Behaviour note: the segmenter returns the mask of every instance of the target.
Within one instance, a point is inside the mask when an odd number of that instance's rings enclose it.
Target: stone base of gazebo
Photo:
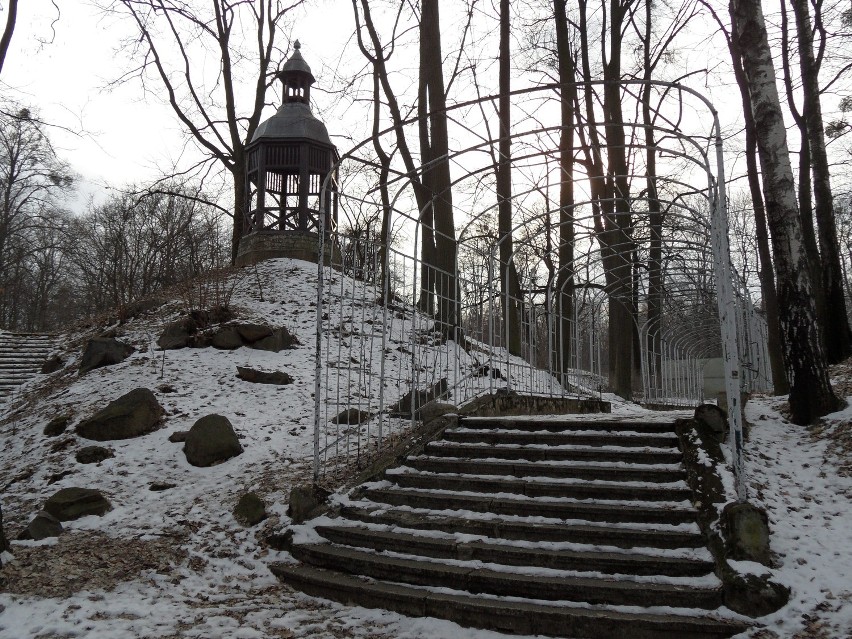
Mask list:
[[[252,232],[244,236],[240,241],[236,261],[236,266],[248,266],[267,259],[285,257],[318,263],[318,235],[312,232],[304,231],[286,231],[262,230]],[[331,246],[326,248],[327,261],[331,251]]]

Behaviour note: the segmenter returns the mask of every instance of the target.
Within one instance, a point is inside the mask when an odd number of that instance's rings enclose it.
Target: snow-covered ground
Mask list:
[[[13,540],[51,494],[67,486],[95,487],[107,494],[114,508],[107,515],[68,522],[60,538],[39,542],[14,541],[0,571],[0,639],[196,637],[244,639],[286,637],[430,638],[497,638],[497,633],[467,629],[443,620],[418,619],[312,599],[280,585],[266,565],[283,557],[263,544],[264,537],[289,525],[286,509],[290,487],[310,477],[313,449],[315,307],[311,307],[317,267],[289,260],[274,260],[247,271],[230,300],[241,321],[284,326],[298,336],[303,346],[276,354],[245,348],[227,352],[208,348],[160,352],[154,346],[164,324],[176,318],[186,302],[174,301],[152,314],[115,326],[118,336],[138,349],[126,362],[78,376],[72,369],[33,381],[5,406],[0,428],[0,492],[7,535]],[[790,605],[763,621],[766,628],[750,632],[752,637],[852,638],[852,479],[848,476],[849,460],[834,443],[849,427],[852,410],[832,415],[818,433],[785,423],[779,411],[784,403],[778,398],[761,398],[747,403],[748,420],[753,423],[747,462],[754,500],[769,509],[777,565],[774,576],[794,589]],[[129,390],[142,386],[152,389],[166,411],[163,428],[143,437],[105,443],[116,455],[98,464],[78,464],[73,453],[90,443],[71,434],[75,423]],[[208,469],[188,465],[180,444],[167,441],[173,431],[188,430],[197,419],[212,412],[228,416],[240,437],[245,453]],[[230,514],[239,496],[250,489],[264,498],[270,518],[253,528],[242,527]],[[236,365],[289,372],[295,383],[283,387],[243,382],[236,377]],[[72,411],[75,416],[67,434],[46,438],[42,429],[54,416]],[[631,405],[614,405],[615,416],[672,418]],[[83,332],[68,334],[64,345],[71,365],[79,359]],[[171,490],[150,491],[152,481],[176,484]]]

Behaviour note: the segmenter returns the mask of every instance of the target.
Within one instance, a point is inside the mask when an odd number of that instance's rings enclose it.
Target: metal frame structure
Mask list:
[[[516,215],[510,263],[500,263],[498,237],[488,230],[497,204],[492,181],[496,143],[485,120],[479,129],[470,114],[497,99],[494,95],[447,109],[458,151],[438,160],[450,163],[454,176],[458,252],[454,274],[423,263],[420,253],[424,213],[414,203],[411,181],[419,176],[392,169],[384,186],[391,198],[389,210],[381,209],[375,184],[338,184],[335,169],[326,180],[323,197],[336,197],[349,221],[329,230],[320,215],[318,255],[332,255],[318,264],[315,418],[315,478],[363,464],[414,424],[421,404],[433,398],[460,405],[481,394],[512,391],[556,397],[597,397],[607,390],[606,302],[613,304],[602,269],[602,252],[590,212],[601,202],[579,196],[570,211],[578,256],[571,265],[573,310],[568,316],[558,306],[566,293],[555,289],[559,267],[544,269],[542,264],[552,264],[558,212],[548,193],[560,182],[550,183],[556,150],[551,142],[562,126],[544,124],[557,84],[511,93],[537,115],[512,124],[513,168],[519,177],[513,185],[512,205]],[[722,143],[716,111],[703,96],[683,85],[635,82],[620,83],[626,99],[636,87],[657,91],[661,104],[671,97],[679,117],[660,117],[655,150],[679,171],[657,176],[672,236],[664,238],[667,315],[655,330],[642,316],[642,302],[631,299],[636,345],[634,399],[655,403],[694,405],[702,401],[702,361],[717,352],[724,360],[729,422],[739,498],[745,499],[742,452],[740,348],[759,342],[759,321],[747,297],[735,294],[730,263]],[[421,275],[426,268],[433,279],[455,281],[456,300],[436,300],[457,305],[458,326],[441,329],[429,312],[435,291],[424,293]],[[375,172],[376,161],[368,155],[372,137],[343,155],[341,161],[360,165],[366,171],[346,170],[346,176]],[[637,122],[623,123],[632,136],[627,150],[635,159],[629,180],[644,180],[638,132],[646,126]],[[528,281],[518,299],[500,290],[500,270],[514,266]],[[640,239],[635,250],[622,256],[635,272],[634,298],[644,295]],[[503,308],[520,308],[520,352],[510,353],[511,325],[503,315]],[[372,227],[382,213],[390,216],[384,238],[365,230],[357,216],[364,211],[373,211]],[[709,131],[684,131],[682,115],[688,102],[699,122],[712,119]],[[765,356],[751,356],[746,383],[765,379]],[[638,234],[642,234],[645,201],[639,193],[630,200]],[[714,317],[713,321],[697,324],[690,317]],[[551,253],[539,251],[543,236]],[[417,121],[405,123],[416,131]],[[695,283],[700,273],[704,288]]]

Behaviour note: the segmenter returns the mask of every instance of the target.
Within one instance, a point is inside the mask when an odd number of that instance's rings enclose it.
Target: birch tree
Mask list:
[[[764,18],[759,0],[731,0],[730,9],[735,39],[742,56],[754,121],[766,200],[765,204],[774,253],[785,361],[790,383],[789,401],[792,422],[804,425],[838,408],[840,403],[834,394],[829,381],[825,358],[820,343],[813,300],[810,272],[803,240],[803,232],[797,204],[795,186],[788,150],[786,132],[775,80],[775,71],[768,40]]]

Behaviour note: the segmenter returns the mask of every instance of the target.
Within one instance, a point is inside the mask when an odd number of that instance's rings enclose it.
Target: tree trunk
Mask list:
[[[789,400],[792,422],[799,424],[807,424],[839,407],[839,402],[832,391],[816,325],[810,273],[805,250],[782,112],[775,82],[775,71],[759,0],[732,0],[730,7],[732,21],[748,84],[766,196],[766,209],[774,250],[785,361],[791,385]]]
[[[556,29],[558,72],[561,89],[560,178],[558,272],[556,280],[557,346],[559,357],[558,369],[562,375],[562,384],[566,383],[566,373],[571,364],[575,300],[574,249],[575,234],[574,229],[574,106],[578,100],[576,83],[576,65],[570,46],[565,0],[554,0],[554,14]]]
[[[789,393],[789,385],[785,369],[778,303],[763,196],[761,188],[757,154],[757,141],[747,81],[742,65],[742,58],[736,38],[731,37],[728,42],[732,60],[735,77],[740,90],[745,124],[747,176],[754,213],[759,262],[759,277],[764,308],[766,314],[768,348],[774,393],[779,395]]]
[[[830,171],[826,151],[818,76],[818,67],[814,56],[812,31],[808,0],[789,0],[795,14],[798,38],[803,98],[803,114],[807,127],[807,142],[809,146],[813,179],[813,192],[821,258],[821,280],[825,303],[824,320],[826,353],[829,363],[837,363],[852,355],[852,338],[846,312],[842,273],[830,181]]]
[[[496,175],[496,187],[498,203],[498,238],[500,258],[501,299],[504,318],[508,325],[508,342],[507,347],[511,355],[522,356],[521,309],[521,294],[516,267],[513,257],[512,212],[511,144],[510,77],[510,25],[509,0],[500,0],[499,77],[499,157]]]
[[[434,261],[436,273],[435,289],[437,297],[437,328],[447,337],[453,336],[458,323],[456,257],[457,250],[455,233],[450,170],[448,154],[448,136],[445,91],[443,79],[439,11],[438,0],[423,0],[420,26],[421,48],[421,74],[425,79],[428,96],[431,168],[432,204],[435,238],[435,257]]]
[[[234,208],[234,214],[232,234],[232,240],[231,263],[235,264],[240,242],[243,236],[247,226],[246,213],[247,197],[246,184],[246,171],[243,152],[238,154],[235,151],[235,157],[239,158],[239,162],[235,162],[231,170],[233,178],[235,203]]]

